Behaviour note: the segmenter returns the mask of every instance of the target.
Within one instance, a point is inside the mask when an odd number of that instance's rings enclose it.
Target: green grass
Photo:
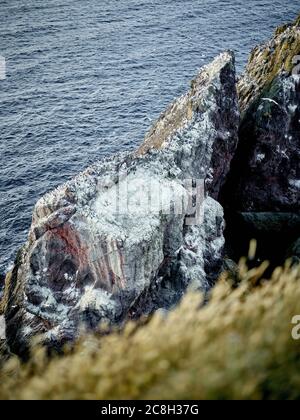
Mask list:
[[[165,318],[158,314],[139,325],[129,322],[122,332],[115,332],[105,337],[90,336],[81,339],[75,349],[66,351],[64,356],[47,359],[42,348],[36,346],[30,362],[23,365],[16,357],[12,357],[0,367],[0,399],[298,399],[300,395],[300,342],[291,338],[292,327],[291,320],[296,314],[300,315],[300,269],[287,266],[276,270],[269,281],[261,280],[267,265],[248,271],[243,260],[240,265],[240,287],[233,287],[229,275],[223,275],[213,292],[208,305],[202,306],[203,296],[193,293],[187,295],[179,306]]]

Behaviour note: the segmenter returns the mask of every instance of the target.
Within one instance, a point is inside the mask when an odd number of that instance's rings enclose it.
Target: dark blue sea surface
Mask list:
[[[225,49],[232,49],[236,52],[238,72],[242,70],[252,47],[270,37],[276,26],[294,19],[300,11],[300,0],[146,0],[0,0],[0,55],[6,58],[7,78],[0,81],[0,270],[5,271],[26,238],[31,219],[32,208],[41,195],[67,180],[92,162],[120,150],[131,149],[141,142],[152,121],[157,118],[171,100],[185,91],[190,80],[201,66]]]

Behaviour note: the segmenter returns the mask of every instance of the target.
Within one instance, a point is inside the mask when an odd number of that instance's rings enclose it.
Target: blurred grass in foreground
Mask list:
[[[189,293],[179,306],[166,317],[158,313],[140,325],[128,323],[122,332],[115,332],[102,338],[91,336],[81,340],[73,350],[66,351],[65,355],[47,360],[42,348],[36,347],[29,363],[22,365],[16,357],[12,357],[0,367],[0,399],[300,399],[300,341],[292,338],[292,318],[300,313],[300,267],[292,267],[287,263],[285,267],[276,269],[270,281],[262,280],[267,264],[248,271],[245,260],[241,260],[238,279],[232,280],[230,274],[223,274],[218,284],[212,292],[209,303],[203,306],[203,296],[196,293]]]

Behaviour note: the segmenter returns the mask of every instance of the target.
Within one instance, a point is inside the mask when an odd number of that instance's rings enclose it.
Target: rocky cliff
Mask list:
[[[243,115],[239,132],[239,146],[233,163],[233,167],[226,194],[226,198],[230,205],[240,211],[281,211],[286,212],[299,210],[300,172],[299,162],[300,144],[299,134],[300,130],[300,70],[297,65],[300,61],[300,22],[299,17],[295,24],[282,27],[277,30],[273,38],[267,43],[254,49],[251,55],[245,73],[238,82],[239,100]]]
[[[19,254],[13,271],[7,284],[6,327],[8,342],[12,350],[24,354],[31,338],[43,333],[43,341],[51,347],[59,346],[76,337],[80,328],[96,328],[100,321],[118,323],[125,319],[149,313],[158,308],[170,308],[179,300],[188,286],[206,290],[215,282],[222,265],[224,242],[223,232],[224,224],[222,207],[216,200],[224,183],[237,145],[239,117],[234,60],[233,53],[226,52],[217,57],[210,65],[203,67],[193,82],[189,92],[180,98],[163,114],[147,136],[145,142],[136,153],[119,155],[97,163],[63,186],[41,198],[35,207],[28,242]]]
[[[227,237],[235,249],[235,257],[239,251],[246,252],[247,241],[254,237],[259,239],[261,258],[271,259],[275,265],[283,263],[287,247],[300,236],[300,168],[299,164],[300,146],[300,17],[294,23],[278,28],[270,41],[254,49],[250,57],[245,72],[238,82],[239,99],[242,116],[239,131],[239,144],[233,160],[230,175],[222,192],[222,203],[228,212]]]
[[[134,153],[121,154],[97,163],[71,181],[40,199],[35,208],[27,245],[18,254],[14,268],[7,278],[5,294],[6,335],[11,350],[24,355],[32,337],[42,334],[43,342],[52,347],[60,347],[63,343],[74,340],[81,328],[95,329],[102,320],[114,324],[161,309],[170,309],[177,303],[188,288],[207,290],[216,282],[224,260],[225,239],[223,234],[226,220],[226,253],[237,260],[247,249],[250,239],[256,237],[259,241],[261,258],[271,258],[275,265],[288,256],[299,262],[300,213],[299,208],[300,174],[299,169],[300,98],[297,56],[300,52],[300,18],[296,22],[278,29],[269,42],[254,49],[244,74],[236,84],[233,53],[225,52],[199,71],[189,91],[171,105],[150,130],[140,148]]]
[[[260,96],[264,89],[270,85],[279,74],[284,73],[290,76],[293,72],[300,74],[299,65],[300,61],[297,57],[300,53],[300,15],[293,23],[287,24],[277,28],[273,37],[267,42],[254,48],[249,58],[245,72],[238,82],[238,89],[241,112],[245,112],[252,103]]]

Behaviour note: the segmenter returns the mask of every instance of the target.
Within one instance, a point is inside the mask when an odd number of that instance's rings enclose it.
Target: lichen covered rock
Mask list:
[[[241,109],[243,113],[249,106],[253,102],[260,96],[265,87],[272,83],[275,77],[280,73],[285,72],[290,75],[300,61],[296,57],[300,55],[300,16],[291,24],[284,25],[276,30],[274,37],[270,39],[267,43],[260,45],[254,48],[249,58],[245,73],[240,79],[238,83],[238,89]]]
[[[250,58],[245,74],[238,83],[240,103],[243,115],[239,132],[239,145],[232,164],[231,173],[223,193],[225,206],[241,212],[298,212],[300,200],[300,168],[299,164],[300,152],[300,77],[297,73],[296,63],[300,57],[296,58],[300,53],[300,29],[299,20],[293,25],[288,25],[281,31],[277,31],[273,39],[265,45],[256,48]]]
[[[6,318],[8,343],[13,351],[25,353],[30,339],[39,334],[43,334],[43,341],[51,347],[73,340],[77,335],[80,327],[96,328],[99,322],[119,323],[125,319],[153,311],[158,308],[171,308],[189,286],[207,290],[216,279],[222,264],[224,219],[222,207],[215,201],[225,180],[236,148],[239,117],[235,78],[234,59],[232,53],[223,53],[211,64],[203,68],[193,82],[189,93],[176,101],[157,123],[138,152],[131,154],[122,154],[95,164],[71,181],[43,197],[35,207],[28,242],[19,255],[7,291]]]

